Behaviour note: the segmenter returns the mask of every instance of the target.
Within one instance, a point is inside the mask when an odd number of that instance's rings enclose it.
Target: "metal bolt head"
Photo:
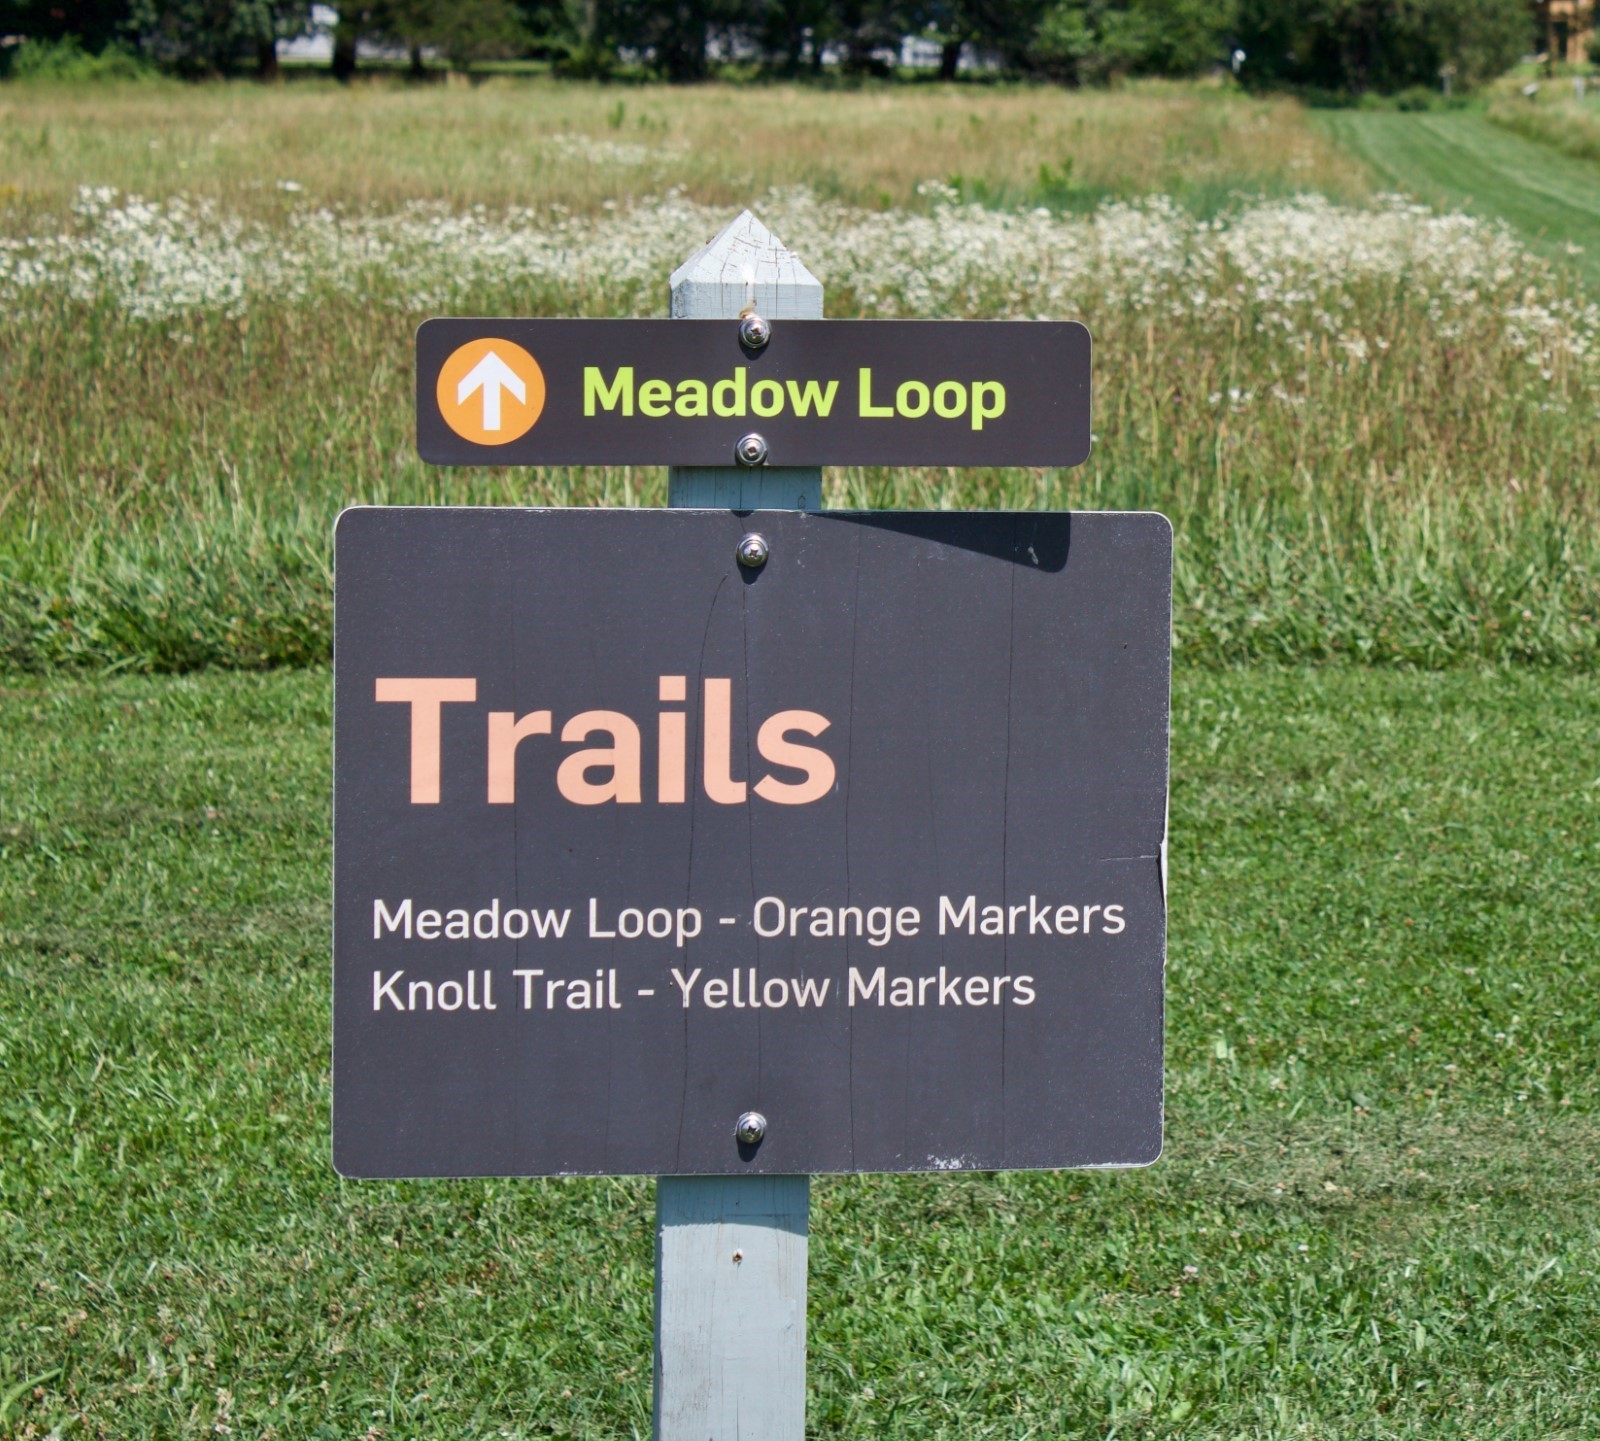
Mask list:
[[[752,1111],[741,1114],[736,1124],[735,1137],[740,1144],[752,1146],[760,1143],[766,1134],[767,1120],[761,1113]]]
[[[739,564],[748,569],[758,569],[765,564],[769,556],[769,547],[765,537],[758,533],[748,533],[740,539],[735,550]]]
[[[770,323],[758,314],[751,312],[743,315],[739,322],[739,336],[741,344],[749,350],[761,350],[768,344],[772,332]]]
[[[748,467],[759,466],[765,462],[768,452],[768,447],[764,437],[757,433],[750,433],[745,436],[735,445],[735,457],[739,464]]]

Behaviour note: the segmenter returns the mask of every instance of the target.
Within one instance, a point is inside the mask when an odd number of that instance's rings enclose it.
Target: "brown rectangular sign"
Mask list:
[[[899,514],[433,508],[348,510],[336,529],[334,1161],[344,1175],[809,1173],[1145,1164],[1161,1150],[1171,528],[1159,514]],[[735,1131],[749,1111],[767,1120],[758,1144]]]
[[[762,349],[745,346],[736,320],[558,320],[449,318],[426,321],[417,331],[417,445],[425,462],[446,465],[648,464],[730,466],[746,436],[760,436],[769,466],[892,465],[1065,467],[1083,463],[1090,451],[1090,336],[1077,322],[779,320]]]

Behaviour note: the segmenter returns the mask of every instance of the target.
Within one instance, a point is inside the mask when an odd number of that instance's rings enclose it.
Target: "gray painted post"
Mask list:
[[[805,1413],[809,1176],[658,1177],[657,1187],[654,1437],[663,1441],[803,1441]],[[671,276],[673,317],[734,320],[750,303],[769,321],[822,318],[822,284],[747,210]],[[821,471],[817,468],[743,468],[674,468],[668,473],[670,507],[815,510],[821,506]],[[736,1116],[728,1116],[730,1146]]]
[[[671,314],[674,318],[735,319],[749,303],[768,321],[823,318],[823,290],[820,281],[747,209],[704,247],[686,260],[671,276]],[[819,510],[820,506],[821,468],[740,467],[730,463],[729,467],[672,469],[669,473],[669,506],[698,508]]]

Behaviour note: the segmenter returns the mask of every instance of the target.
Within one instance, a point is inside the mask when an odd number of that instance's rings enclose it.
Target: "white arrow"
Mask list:
[[[526,403],[526,387],[521,377],[491,349],[457,385],[457,404],[463,404],[477,390],[482,390],[482,429],[493,432],[501,430],[501,408],[502,390],[509,391],[518,402]]]

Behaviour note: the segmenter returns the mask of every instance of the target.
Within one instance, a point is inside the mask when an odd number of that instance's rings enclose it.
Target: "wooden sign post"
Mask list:
[[[659,1177],[656,1185],[656,1313],[653,1412],[656,1441],[734,1441],[801,1441],[805,1414],[809,1176]],[[747,210],[672,275],[671,314],[683,319],[736,319],[748,309],[772,322],[823,317],[822,283]],[[669,471],[669,507],[680,508],[818,510],[821,503],[821,468],[729,467]]]
[[[821,284],[747,211],[672,275],[672,321],[431,319],[418,330],[418,444],[433,464],[585,459],[672,461],[669,510],[353,506],[336,527],[333,1163],[347,1177],[646,1175],[657,1177],[654,1434],[658,1441],[802,1441],[805,1425],[809,1175],[1147,1165],[1160,1154],[1172,530],[1161,515],[1047,512],[822,512],[822,464],[1080,464],[1089,442],[1089,336],[1074,322],[823,321]]]

